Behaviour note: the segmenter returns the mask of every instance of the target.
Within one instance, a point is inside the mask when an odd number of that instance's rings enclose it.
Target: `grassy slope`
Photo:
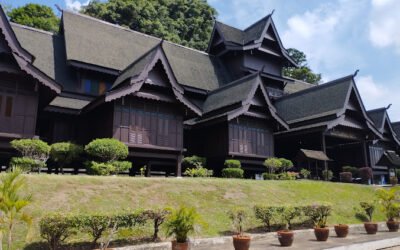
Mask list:
[[[175,206],[182,204],[196,207],[205,221],[209,226],[202,231],[202,236],[214,236],[231,229],[231,225],[226,212],[236,206],[248,208],[250,212],[252,207],[257,204],[275,205],[290,204],[312,204],[318,202],[331,202],[334,206],[334,215],[330,218],[329,223],[356,223],[353,209],[359,202],[373,199],[375,188],[359,185],[307,181],[264,181],[221,179],[195,179],[153,178],[107,177],[73,176],[38,175],[27,175],[28,189],[33,194],[34,202],[28,209],[36,218],[35,225],[31,231],[30,241],[36,241],[40,240],[37,223],[38,219],[50,211],[79,212],[121,210],[128,208],[141,208],[145,209],[154,207]],[[18,245],[22,247],[24,240],[24,230],[17,228]],[[253,219],[252,226],[257,228],[260,224]],[[376,220],[383,220],[382,214],[378,214]]]

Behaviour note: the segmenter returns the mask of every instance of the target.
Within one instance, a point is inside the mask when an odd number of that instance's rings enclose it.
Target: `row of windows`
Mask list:
[[[83,78],[82,81],[83,90],[85,94],[96,95],[101,95],[111,88],[112,84],[108,82],[100,81],[91,79],[87,79]]]
[[[0,95],[0,116],[9,117],[13,116],[12,115],[13,105],[13,97],[9,96],[6,96]]]

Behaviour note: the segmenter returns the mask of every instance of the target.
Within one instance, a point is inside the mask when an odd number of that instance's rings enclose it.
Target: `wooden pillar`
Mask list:
[[[322,132],[321,139],[321,146],[322,150],[325,154],[326,155],[327,155],[326,148],[325,134],[326,133]],[[324,165],[324,169],[326,170],[328,169],[328,165],[327,161],[323,161]]]
[[[370,166],[369,165],[368,160],[367,145],[366,141],[364,140],[362,143],[363,156],[364,162],[364,167],[372,167]]]
[[[151,164],[152,166],[151,162],[148,162],[146,166],[146,177],[151,177]]]
[[[180,156],[179,154],[177,158],[176,169],[176,177],[180,177],[182,176],[182,172],[181,163],[183,159],[183,155],[181,153]]]

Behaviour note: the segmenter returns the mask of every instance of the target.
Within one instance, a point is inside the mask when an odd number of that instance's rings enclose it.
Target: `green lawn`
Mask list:
[[[340,223],[357,223],[353,209],[360,201],[367,201],[374,198],[374,187],[361,185],[308,181],[266,181],[219,179],[196,179],[116,177],[68,176],[44,175],[27,175],[28,191],[33,194],[34,201],[27,209],[35,218],[35,222],[28,238],[29,243],[41,241],[38,229],[38,220],[48,212],[59,211],[67,213],[72,212],[108,211],[128,209],[146,209],[158,207],[186,205],[196,207],[208,225],[197,236],[203,237],[220,235],[227,231],[231,230],[231,224],[226,212],[237,206],[248,209],[252,214],[252,207],[257,204],[273,205],[294,204],[311,204],[321,202],[330,202],[334,208],[334,215],[329,219],[329,224]],[[18,225],[16,238],[20,249],[25,243],[25,231]],[[87,240],[86,236],[78,235],[73,240],[74,242]],[[144,234],[149,233],[149,227],[138,230],[135,234]],[[250,227],[255,228],[261,225],[253,218]],[[382,221],[383,215],[379,213],[375,219]]]

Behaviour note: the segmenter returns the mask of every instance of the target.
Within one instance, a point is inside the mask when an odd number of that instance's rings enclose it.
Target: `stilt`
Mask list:
[[[181,153],[180,156],[179,154],[177,158],[176,171],[176,177],[181,177],[182,175],[182,171],[181,164],[183,157],[183,156]]]

